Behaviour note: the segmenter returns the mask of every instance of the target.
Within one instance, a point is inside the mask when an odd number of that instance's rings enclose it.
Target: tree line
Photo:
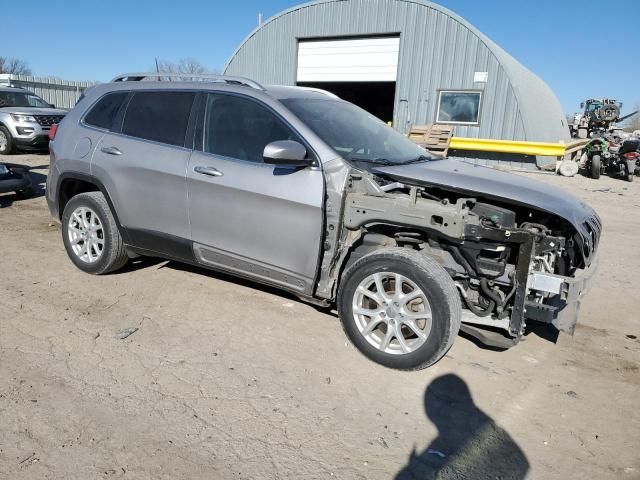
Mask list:
[[[15,58],[9,57],[0,56],[0,74],[9,74],[28,75],[32,75],[32,72],[28,65],[28,63],[23,60]]]
[[[159,73],[184,74],[185,76],[201,74],[216,73],[214,70],[210,70],[197,60],[190,58],[184,58],[177,61],[160,60],[156,60],[156,64],[151,69],[151,71],[156,71]],[[12,57],[0,56],[0,74],[33,75],[32,71],[27,62],[21,59]]]

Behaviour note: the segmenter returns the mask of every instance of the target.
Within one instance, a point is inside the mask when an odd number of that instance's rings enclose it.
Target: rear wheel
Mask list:
[[[103,194],[99,192],[90,192],[77,195],[70,200],[65,207],[62,219],[62,227],[63,241],[68,254],[73,263],[80,269],[90,274],[105,274],[116,270],[127,264],[128,256],[124,244],[113,215]]]
[[[442,358],[451,347],[460,327],[461,306],[459,295],[451,278],[440,265],[420,252],[403,248],[387,248],[370,253],[356,262],[345,272],[341,281],[338,298],[338,306],[342,325],[351,342],[368,358],[387,367],[402,370],[415,370],[429,367]]]
[[[601,159],[599,155],[594,155],[591,159],[591,177],[597,180],[600,176],[601,170]]]
[[[631,169],[630,169],[628,164],[624,162],[623,167],[623,171],[622,173],[628,182],[633,182],[635,174],[635,168]]]
[[[13,140],[9,132],[6,127],[0,125],[0,154],[7,155],[11,154],[14,148],[13,144]]]

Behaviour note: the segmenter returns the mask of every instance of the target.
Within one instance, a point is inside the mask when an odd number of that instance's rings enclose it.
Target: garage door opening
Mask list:
[[[393,121],[395,91],[396,82],[298,82],[299,86],[309,87],[322,89],[333,93],[342,99],[348,101],[357,105],[385,122],[389,122]]]
[[[395,95],[400,37],[396,35],[361,38],[318,39],[300,40],[298,44],[297,85],[324,89],[331,92],[343,99],[352,102],[386,122],[392,121]]]

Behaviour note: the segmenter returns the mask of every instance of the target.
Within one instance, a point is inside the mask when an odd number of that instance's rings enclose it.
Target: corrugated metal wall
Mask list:
[[[265,84],[296,85],[297,40],[307,38],[400,34],[400,51],[393,126],[404,133],[413,124],[434,123],[438,89],[480,89],[484,91],[479,126],[456,126],[455,135],[460,137],[491,138],[510,140],[557,141],[568,138],[568,128],[565,134],[560,126],[563,115],[556,97],[544,83],[477,30],[455,14],[432,3],[409,0],[324,0],[298,6],[270,19],[252,33],[231,58],[225,70],[227,74],[247,76]],[[535,99],[527,99],[527,108],[534,104],[544,112],[525,112],[519,100],[526,95],[535,95]],[[526,84],[514,89],[513,78],[534,81],[534,88],[529,92]],[[488,72],[487,83],[474,83],[474,72]],[[513,160],[520,167],[531,166],[531,157]],[[477,163],[493,163],[484,154],[472,158]],[[552,111],[545,117],[544,109]]]
[[[0,86],[8,84],[28,90],[34,93],[58,108],[69,109],[73,107],[84,90],[89,87],[96,84],[95,82],[79,81],[70,81],[46,77],[37,77],[22,75],[4,74],[0,76]]]

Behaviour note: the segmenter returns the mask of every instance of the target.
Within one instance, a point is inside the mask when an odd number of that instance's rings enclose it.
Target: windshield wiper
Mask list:
[[[430,161],[434,159],[434,157],[425,155],[421,155],[415,158],[404,161],[393,161],[389,159],[385,158],[361,158],[351,157],[347,156],[346,160],[357,162],[387,166],[392,166],[405,165],[427,161]]]
[[[403,162],[397,163],[400,165],[406,165],[416,163],[433,160],[434,158],[435,157],[425,155],[421,155],[418,157]]]
[[[376,158],[372,159],[368,158],[356,158],[352,157],[347,159],[350,161],[355,162],[357,162],[381,165],[387,166],[396,165],[396,163],[389,160],[390,159],[382,158]]]

